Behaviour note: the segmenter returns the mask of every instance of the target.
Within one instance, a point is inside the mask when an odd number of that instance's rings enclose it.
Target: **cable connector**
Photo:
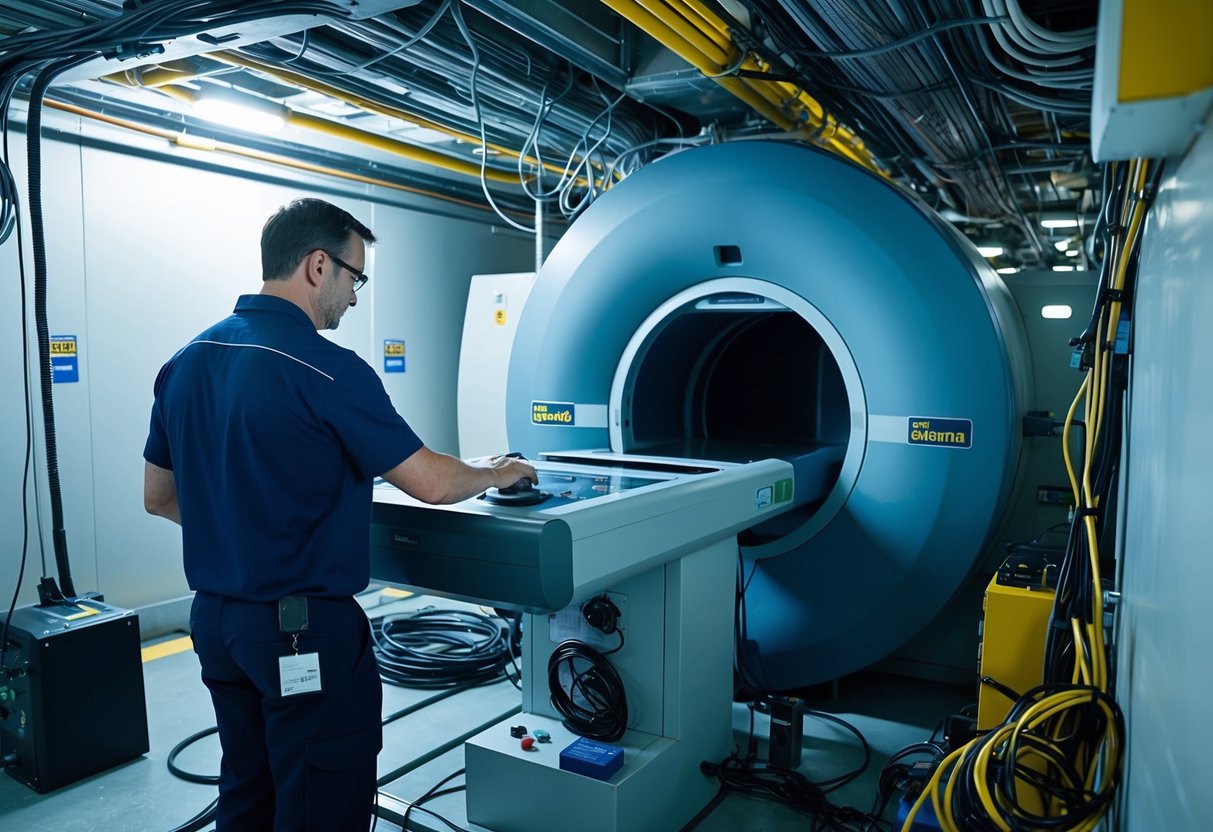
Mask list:
[[[1074,345],[1076,348],[1071,357],[1070,368],[1082,372],[1086,372],[1090,370],[1093,365],[1094,357],[1094,349],[1092,344],[1088,342],[1080,345]]]
[[[48,576],[44,576],[40,581],[37,587],[39,598],[39,606],[46,607],[67,604],[68,602],[60,589],[56,580],[52,577]]]
[[[1057,428],[1061,424],[1055,418],[1055,414],[1050,411],[1028,411],[1023,418],[1022,425],[1022,433],[1023,437],[1040,436],[1058,436]]]
[[[160,43],[148,43],[136,41],[128,43],[120,43],[102,51],[102,55],[105,59],[124,61],[130,59],[141,59],[164,53],[166,48]]]

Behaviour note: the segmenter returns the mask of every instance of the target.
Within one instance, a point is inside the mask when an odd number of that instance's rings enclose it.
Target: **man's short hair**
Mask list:
[[[375,237],[369,229],[346,211],[320,199],[301,198],[284,205],[266,221],[261,234],[261,248],[263,281],[287,279],[307,255],[318,249],[324,249],[340,257],[345,256],[350,233],[355,232],[368,244],[375,243]]]

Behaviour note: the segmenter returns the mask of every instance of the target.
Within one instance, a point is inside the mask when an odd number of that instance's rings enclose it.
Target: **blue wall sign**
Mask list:
[[[404,340],[384,340],[384,373],[404,373],[406,369],[405,344]]]
[[[73,335],[52,335],[49,342],[51,361],[52,383],[74,383],[79,381],[78,352],[77,336]]]

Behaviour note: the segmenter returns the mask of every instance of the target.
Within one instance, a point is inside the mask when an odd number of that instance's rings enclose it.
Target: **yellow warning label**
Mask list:
[[[62,356],[73,356],[77,354],[77,343],[75,338],[68,340],[59,340],[52,338],[49,345],[51,354]]]
[[[384,356],[403,356],[405,353],[405,344],[402,342],[397,342],[385,341],[384,348]]]
[[[494,320],[497,325],[504,325],[506,322],[506,310],[502,309],[497,309],[494,314]]]

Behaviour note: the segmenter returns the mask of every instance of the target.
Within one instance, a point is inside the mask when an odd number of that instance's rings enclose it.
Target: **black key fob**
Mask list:
[[[278,618],[280,631],[287,634],[297,634],[306,630],[308,626],[308,619],[307,598],[303,596],[288,596],[281,599],[278,604]]]

